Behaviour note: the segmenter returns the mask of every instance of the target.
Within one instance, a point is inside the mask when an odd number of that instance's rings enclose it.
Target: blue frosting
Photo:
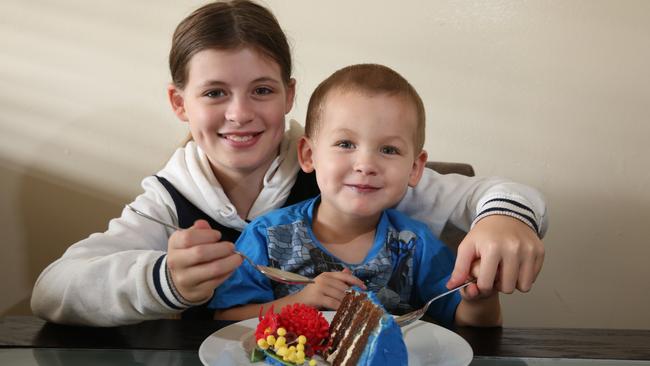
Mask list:
[[[408,355],[405,343],[404,343],[401,329],[390,314],[386,313],[380,322],[380,328],[371,334],[365,349],[358,362],[357,365],[373,366],[396,365],[408,365]],[[375,304],[381,307],[380,303],[373,292],[365,292],[370,300]],[[355,286],[354,291],[364,292]]]

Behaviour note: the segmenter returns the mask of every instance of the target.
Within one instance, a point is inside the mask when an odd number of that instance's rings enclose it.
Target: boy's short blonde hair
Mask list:
[[[417,122],[414,140],[415,152],[418,153],[423,149],[425,136],[425,111],[423,103],[419,95],[413,86],[397,72],[388,67],[377,64],[358,64],[342,68],[320,83],[311,96],[309,101],[305,125],[305,135],[313,138],[317,134],[328,95],[333,91],[344,92],[358,92],[372,96],[384,94],[403,98],[415,107]]]

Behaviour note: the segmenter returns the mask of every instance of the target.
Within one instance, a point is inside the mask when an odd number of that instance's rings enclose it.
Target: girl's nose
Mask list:
[[[229,104],[225,114],[225,117],[227,121],[235,124],[242,125],[252,121],[254,117],[254,113],[252,108],[247,98],[236,98],[238,97],[232,99],[232,100]]]

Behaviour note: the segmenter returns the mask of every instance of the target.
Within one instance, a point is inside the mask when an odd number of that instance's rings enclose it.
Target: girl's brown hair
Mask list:
[[[280,67],[283,80],[287,85],[291,79],[292,65],[290,50],[286,37],[274,15],[266,8],[250,1],[244,0],[233,0],[235,1],[215,2],[202,6],[180,22],[174,33],[169,58],[169,63],[173,84],[181,90],[186,85],[188,74],[187,66],[193,55],[205,49],[223,49],[227,50],[250,46],[275,61]]]
[[[425,109],[421,98],[413,86],[397,72],[386,66],[375,64],[358,64],[342,68],[320,83],[311,96],[308,106],[305,127],[305,135],[313,138],[317,133],[321,122],[323,109],[328,95],[333,91],[344,92],[352,91],[370,95],[386,94],[392,96],[401,97],[412,104],[415,109],[417,121],[417,125],[414,138],[415,152],[423,150],[425,135]]]

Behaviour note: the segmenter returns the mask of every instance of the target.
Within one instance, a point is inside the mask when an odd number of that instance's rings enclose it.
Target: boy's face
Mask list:
[[[406,192],[408,186],[414,186],[420,179],[427,157],[424,151],[414,151],[414,137],[417,121],[415,108],[402,98],[383,94],[371,96],[352,91],[343,93],[333,90],[326,98],[316,135],[311,138],[303,138],[299,146],[299,156],[302,169],[308,172],[315,170],[319,187],[321,191],[321,204],[318,211],[329,210],[333,213],[358,217],[374,217],[385,209],[396,205]]]
[[[188,64],[188,82],[182,91],[172,85],[168,89],[169,97],[175,112],[180,119],[188,123],[190,130],[195,141],[207,155],[216,174],[247,174],[259,170],[265,171],[276,156],[285,130],[285,115],[292,107],[294,92],[293,80],[288,88],[283,81],[279,65],[269,58],[250,48],[231,50],[205,49],[193,56]]]

